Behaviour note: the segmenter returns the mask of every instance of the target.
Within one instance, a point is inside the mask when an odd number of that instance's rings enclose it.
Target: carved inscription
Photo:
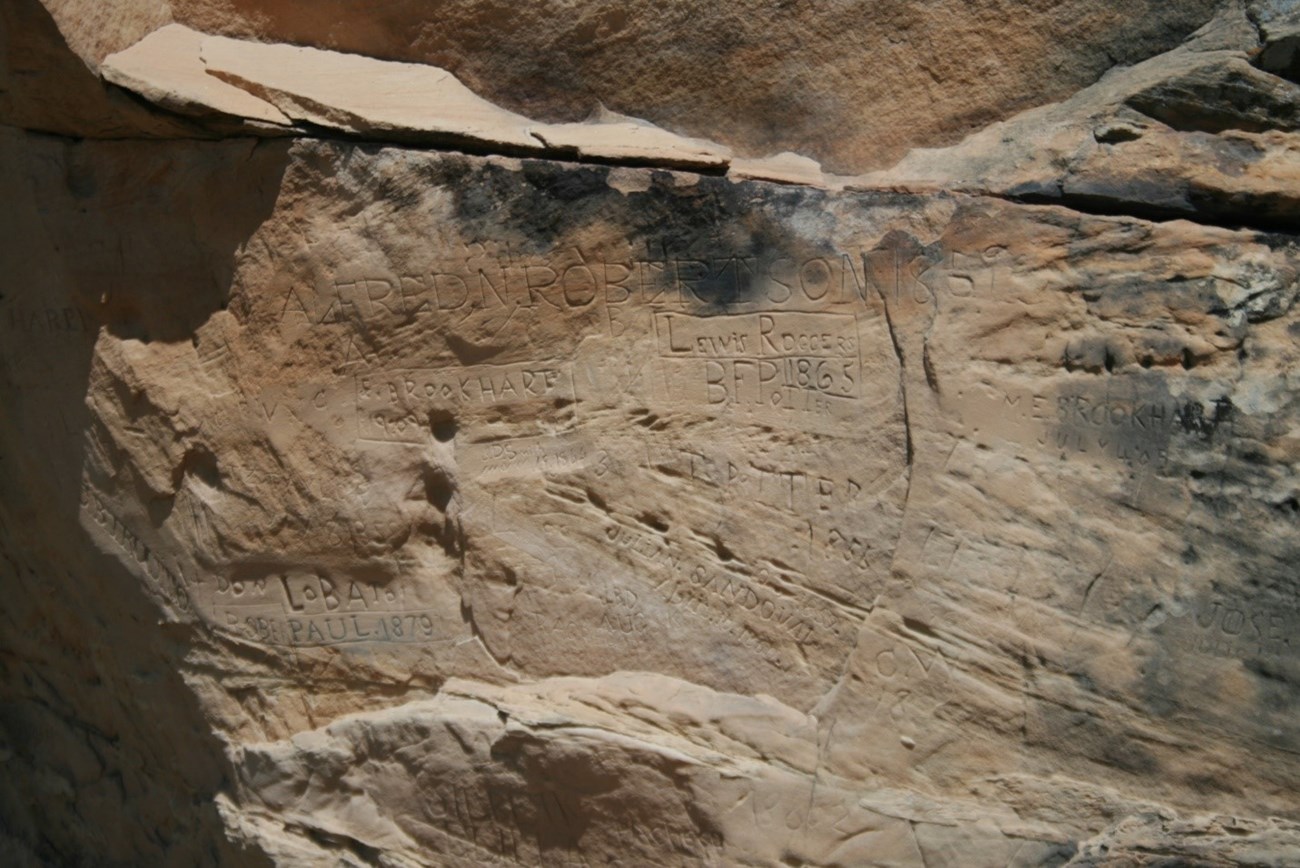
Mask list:
[[[1214,598],[1200,605],[1184,617],[1185,627],[1194,628],[1187,642],[1190,648],[1199,653],[1232,659],[1247,659],[1255,657],[1290,657],[1297,652],[1296,638],[1300,633],[1300,609],[1279,605],[1267,605],[1223,598]]]
[[[505,245],[472,242],[416,262],[322,264],[290,286],[281,283],[266,309],[283,334],[335,328],[350,370],[341,381],[263,390],[248,405],[253,416],[270,423],[290,414],[343,450],[370,444],[451,444],[463,516],[479,508],[496,520],[496,479],[530,480],[558,491],[573,481],[555,478],[578,470],[589,482],[610,473],[625,456],[600,426],[637,422],[659,446],[646,463],[666,476],[688,476],[693,484],[794,516],[781,551],[693,559],[674,542],[617,524],[577,533],[585,544],[633,564],[635,604],[606,602],[594,627],[609,635],[647,637],[670,627],[678,635],[710,624],[784,672],[796,671],[804,655],[822,655],[852,640],[846,615],[792,577],[802,569],[851,573],[855,590],[877,565],[875,516],[865,526],[851,517],[870,502],[891,458],[875,455],[841,466],[828,446],[801,460],[788,449],[740,455],[719,448],[729,440],[725,423],[781,426],[863,440],[863,406],[897,407],[896,359],[883,316],[885,305],[922,305],[994,292],[1008,264],[1001,250],[961,254],[896,233],[872,249],[780,248],[755,256],[708,250],[631,249],[628,245],[522,253]],[[441,623],[417,600],[356,597],[349,578],[319,572],[226,583],[217,593],[219,627],[251,641],[282,645],[322,645],[372,641],[438,641]],[[363,333],[404,330],[429,335],[446,365],[425,353],[381,358],[376,347],[356,355],[350,349]],[[708,416],[706,437],[723,440],[701,454],[678,448],[678,435],[654,436],[691,413]],[[508,363],[459,365],[457,359],[484,359],[462,352],[461,339],[477,346],[509,347]],[[518,362],[521,347],[546,345],[560,358]],[[583,417],[595,427],[573,430],[581,396]],[[612,413],[630,394],[629,414]]]
[[[431,411],[444,411],[458,417],[463,411],[477,412],[509,405],[532,404],[551,411],[575,405],[576,401],[571,367],[568,363],[539,362],[505,365],[486,365],[458,368],[385,371],[356,375],[356,403],[360,438],[365,440],[417,443],[425,442],[431,434],[429,416]]]
[[[672,443],[645,443],[645,466],[664,477],[683,480],[701,494],[713,496],[720,504],[742,503],[747,506],[760,505],[795,519],[778,519],[774,527],[781,529],[775,537],[789,554],[804,558],[813,569],[822,570],[826,563],[848,566],[855,576],[876,575],[884,552],[879,536],[867,530],[862,523],[879,499],[882,490],[894,476],[889,467],[871,480],[859,470],[871,470],[870,465],[849,471],[816,451],[792,447],[778,452],[747,455],[739,450],[680,441]]]
[[[78,308],[67,306],[60,308],[45,307],[33,308],[22,308],[14,306],[8,309],[4,319],[11,333],[26,335],[49,335],[94,332],[97,325],[85,316]]]
[[[739,499],[768,506],[801,518],[857,504],[863,498],[864,486],[855,473],[831,467],[819,470],[801,469],[800,465],[816,459],[811,456],[793,456],[794,462],[767,455],[747,456],[734,449],[681,442],[667,443],[646,442],[646,465],[662,474],[683,479],[703,489],[717,491],[723,500]]]
[[[1158,468],[1167,465],[1169,441],[1176,432],[1203,434],[1212,428],[1222,411],[1217,405],[1206,406],[1202,401],[1073,393],[1053,395],[997,389],[985,384],[973,385],[957,393],[955,410],[966,435],[983,444],[998,439],[1057,454],[1062,458],[1077,456],[1106,457],[1132,466]]]
[[[193,613],[194,609],[183,573],[178,567],[166,564],[155,550],[141,539],[116,513],[108,499],[88,482],[82,485],[81,514],[102,531],[130,560],[149,581],[151,587],[177,610],[185,614]]]
[[[625,636],[644,634],[652,628],[652,622],[641,607],[639,597],[634,591],[620,586],[611,584],[601,596],[602,614],[598,625],[600,629]]]
[[[819,313],[767,313],[705,317],[663,312],[655,314],[655,337],[669,392],[715,414],[734,416],[758,415],[780,419],[809,416],[840,418],[852,415],[852,402],[860,397],[863,374],[856,320],[851,315]]]
[[[590,264],[582,253],[571,248],[546,257],[508,258],[488,253],[434,261],[425,269],[403,273],[321,276],[311,287],[296,286],[285,292],[280,313],[281,321],[304,321],[315,325],[345,322],[370,322],[428,317],[465,316],[476,312],[537,310],[578,310],[591,307],[610,288],[628,279],[626,267],[593,260]]]
[[[470,443],[458,449],[457,460],[465,471],[481,481],[510,477],[541,475],[590,467],[596,476],[602,476],[609,471],[611,456],[607,450],[596,448],[584,438],[574,435],[517,438],[481,443]]]
[[[843,432],[855,419],[854,402],[867,397],[857,316],[880,317],[884,303],[927,305],[943,297],[970,297],[994,292],[1010,264],[1000,247],[972,253],[946,251],[901,237],[887,246],[857,251],[828,250],[812,256],[753,256],[707,251],[558,249],[522,256],[505,245],[475,242],[462,246],[462,256],[446,251],[423,266],[400,272],[348,264],[283,289],[274,313],[286,328],[398,326],[427,317],[436,328],[526,335],[545,319],[577,316],[573,334],[586,334],[602,320],[610,336],[656,340],[658,365],[640,366],[646,384],[653,373],[658,397],[698,407],[708,414],[814,430]],[[357,437],[363,442],[424,443],[429,410],[500,406],[544,398],[568,378],[566,398],[576,406],[574,379],[566,363],[377,371],[356,374]],[[354,336],[346,335],[348,363],[380,364],[377,355],[353,354]]]
[[[846,315],[799,313],[698,317],[661,312],[654,317],[659,354],[666,359],[704,361],[693,366],[702,372],[707,404],[719,404],[740,401],[774,406],[795,404],[797,391],[832,398],[858,398],[862,374],[855,318]]]
[[[220,630],[247,640],[270,645],[319,646],[366,642],[403,643],[425,642],[439,638],[434,613],[421,607],[411,591],[397,579],[381,586],[349,578],[333,578],[321,572],[290,573],[284,572],[255,579],[218,579],[214,600],[216,621]]]
[[[1185,430],[1190,421],[1203,415],[1203,405],[1198,401],[1146,400],[1128,400],[1065,394],[1056,399],[1056,427],[1052,443],[1062,454],[1081,453],[1105,455],[1131,465],[1162,467],[1168,463],[1167,446],[1170,434],[1176,430]]]
[[[426,267],[408,272],[353,274],[350,269],[319,275],[308,285],[291,286],[278,301],[277,319],[285,324],[328,325],[343,323],[403,322],[424,317],[465,319],[497,313],[524,318],[554,312],[574,314],[603,309],[610,336],[621,336],[635,323],[637,308],[685,310],[724,306],[732,310],[822,310],[835,307],[873,307],[883,299],[902,304],[927,305],[942,297],[963,298],[993,293],[1010,268],[1004,248],[994,246],[978,252],[928,251],[918,245],[855,252],[830,251],[814,256],[751,256],[716,252],[681,253],[665,250],[647,250],[643,255],[606,253],[569,247],[541,255],[517,256],[494,245],[475,243],[467,256],[437,258]]]
[[[657,575],[647,578],[660,599],[727,630],[779,668],[788,669],[790,664],[757,637],[755,627],[761,627],[761,633],[775,631],[800,646],[841,640],[844,627],[839,616],[828,608],[775,593],[761,581],[754,581],[729,570],[682,556],[666,540],[637,532],[619,524],[609,524],[605,531],[606,541],[617,549],[626,550],[656,569]]]

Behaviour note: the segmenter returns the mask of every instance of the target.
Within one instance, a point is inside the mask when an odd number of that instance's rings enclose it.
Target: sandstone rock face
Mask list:
[[[588,2],[478,0],[302,3],[298,0],[43,0],[73,50],[92,68],[170,21],[211,34],[318,48],[443,67],[477,94],[517,113],[551,122],[580,121],[602,105],[687,135],[718,140],[751,157],[789,150],[807,154],[843,174],[888,166],[913,146],[945,145],[1014,111],[1067,96],[1116,64],[1130,64],[1173,47],[1211,17],[1224,0],[1015,2],[1008,0],[799,4],[776,0]],[[39,0],[8,0],[12,5],[37,6]]]
[[[1210,15],[1191,4],[1116,23],[1133,64],[1095,81],[1087,61],[1072,61],[1052,87],[1088,83],[1072,96],[867,175],[868,127],[841,128],[834,148],[787,149],[803,131],[760,140],[744,88],[710,129],[677,120],[716,103],[643,100],[592,72],[607,105],[584,123],[558,123],[588,88],[547,78],[496,104],[530,55],[499,49],[448,63],[436,46],[472,31],[454,6],[440,36],[411,37],[412,2],[325,37],[299,7],[235,3],[219,28],[203,3],[111,11],[54,2],[7,12],[62,65],[27,83],[9,67],[0,137],[4,285],[0,299],[0,562],[6,595],[0,614],[0,845],[15,864],[416,865],[1283,865],[1300,863],[1300,483],[1298,98],[1283,4],[1228,7],[1177,49],[1157,53]],[[662,69],[725,12],[740,33],[786,33],[728,4],[692,7],[697,26],[641,38],[639,63]],[[937,103],[915,126],[895,125],[886,152],[969,124]],[[828,31],[817,53],[834,56],[843,13],[800,13]],[[554,50],[553,31],[528,32],[529,6],[513,39]],[[261,45],[238,35],[293,37],[319,46]],[[869,83],[857,67],[837,67],[850,89]],[[94,62],[103,79],[80,67],[59,39]],[[607,35],[587,36],[598,72]]]

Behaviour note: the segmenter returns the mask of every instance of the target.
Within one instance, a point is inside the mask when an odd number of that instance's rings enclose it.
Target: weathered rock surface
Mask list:
[[[203,34],[172,23],[103,62],[105,78],[170,111],[199,118],[219,128],[233,122],[247,132],[276,134],[325,130],[344,135],[501,153],[546,152],[549,156],[707,170],[727,169],[732,154],[723,145],[682,137],[645,122],[601,109],[583,123],[543,124],[504,110],[473,94],[448,71],[425,65],[384,61],[362,56],[284,45],[268,45]],[[745,177],[767,177],[802,182],[821,171],[813,161],[793,155],[750,161]]]
[[[169,24],[124,51],[106,58],[101,70],[105,80],[137,93],[151,103],[178,114],[197,116],[201,118],[267,124],[282,128],[292,127],[294,120],[270,102],[225,81],[213,67],[213,75],[203,53],[203,41],[212,38],[179,25]],[[295,49],[285,47],[258,46],[259,50],[274,55]],[[214,40],[213,48],[219,52],[225,40]]]
[[[0,297],[0,577],[0,845],[20,864],[423,865],[1284,865],[1300,863],[1300,476],[1300,268],[1294,84],[1274,55],[1286,38],[1282,5],[1229,8],[1180,48],[1113,72],[1075,95],[871,175],[835,176],[809,155],[739,156],[726,118],[701,141],[607,111],[578,126],[499,109],[466,71],[211,35],[105,8],[92,34],[72,1],[50,9],[105,76],[29,124],[35,103],[13,75],[0,142],[4,284]],[[387,40],[412,8],[398,5],[369,30],[332,40]],[[132,141],[63,138],[84,118],[109,138],[134,124]],[[267,12],[257,36],[306,18],[286,5]],[[251,29],[250,4],[236,4],[225,30]],[[545,85],[511,106],[552,106]],[[862,153],[861,131],[847,131],[841,153]]]
[[[1300,213],[1300,84],[1253,67],[1249,61],[1260,57],[1258,35],[1242,15],[1228,14],[1215,21],[1186,46],[1110,75],[1062,103],[1041,107],[994,125],[951,148],[915,151],[894,167],[853,180],[849,185],[922,191],[955,189],[1037,202],[1057,202],[1088,211],[1139,215],[1159,219],[1185,217],[1204,222],[1292,230]]]
[[[106,85],[78,56],[69,51],[65,36],[40,0],[8,0],[0,6],[0,124],[65,135],[124,138],[137,137],[190,137],[203,134],[199,126],[150,110],[134,101],[127,92]]]
[[[240,39],[312,47],[444,68],[479,96],[516,113],[547,122],[579,122],[602,105],[684,135],[718,141],[751,158],[790,150],[812,157],[839,174],[889,166],[911,147],[945,145],[1015,111],[1067,96],[1116,64],[1131,64],[1168,49],[1209,19],[1224,0],[1182,0],[1178,3],[1081,0],[1029,4],[1007,0],[918,4],[901,0],[868,4],[794,4],[779,0],[582,3],[486,0],[397,0],[380,5],[334,0],[323,5],[284,0],[43,0],[71,48],[92,68],[169,22]],[[9,4],[38,7],[38,0],[6,0]]]

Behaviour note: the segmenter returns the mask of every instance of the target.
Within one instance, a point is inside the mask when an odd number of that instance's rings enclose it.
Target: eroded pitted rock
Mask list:
[[[276,854],[348,845],[420,859],[610,859],[621,850],[705,859],[853,864],[881,852],[898,863],[1063,858],[1141,801],[1171,811],[1285,815],[1294,784],[1293,617],[1295,402],[1289,389],[1297,257],[1287,237],[1184,223],[1159,224],[965,196],[834,192],[661,171],[463,156],[303,140],[261,158],[285,160],[273,209],[233,251],[228,296],[177,320],[132,278],[90,315],[103,318],[90,365],[80,522],[102,551],[138,579],[191,644],[191,682],[244,768],[221,808],[233,836]],[[75,164],[89,187],[133,201],[95,146],[13,141],[14,163],[58,186]],[[479,759],[420,772],[438,756],[417,720],[452,729]],[[476,734],[464,734],[444,696],[473,697]],[[527,784],[515,764],[535,749],[544,772]],[[118,212],[120,228],[152,218],[145,201]],[[548,792],[562,801],[568,838],[556,835]],[[295,768],[322,770],[337,765],[303,794]],[[387,772],[390,754],[412,764],[400,783]],[[629,834],[630,815],[658,818]]]
[[[320,70],[382,69],[436,96],[441,72],[282,46],[251,46],[168,27],[108,63],[125,84],[214,134],[239,130],[292,138],[111,144],[4,132],[0,176],[11,281],[0,296],[3,486],[5,735],[2,834],[32,858],[239,864],[542,864],[1091,865],[1163,860],[1286,865],[1295,850],[1298,508],[1297,291],[1289,83],[1258,67],[1259,17],[1223,17],[1182,50],[1110,76],[1088,91],[879,176],[839,179],[797,154],[757,162],[611,114],[552,140],[512,114],[546,159],[502,156],[509,138],[474,132],[472,116],[370,103],[359,81],[331,107]],[[355,140],[390,133],[435,145],[458,135],[478,156]],[[245,63],[270,56],[310,60],[294,69]]]

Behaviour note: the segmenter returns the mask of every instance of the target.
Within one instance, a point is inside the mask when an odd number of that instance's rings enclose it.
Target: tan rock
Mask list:
[[[512,111],[545,122],[579,121],[600,104],[680,134],[719,142],[748,157],[790,150],[818,160],[829,172],[852,174],[892,165],[912,147],[940,147],[1024,109],[1065,98],[1116,65],[1130,65],[1173,47],[1225,5],[1217,0],[1186,0],[1176,3],[1074,0],[1035,7],[1008,0],[974,5],[954,0],[920,6],[903,0],[865,4],[790,4],[782,0],[742,3],[600,1],[576,9],[558,0],[454,0],[431,5],[429,0],[396,0],[377,7],[334,4],[326,15],[318,6],[288,0],[45,0],[55,20],[79,56],[92,67],[168,22],[242,39],[304,46],[446,68],[478,96]]]
[[[823,186],[827,182],[819,166],[814,160],[789,152],[784,152],[770,157],[755,159],[735,159],[731,162],[728,173],[730,177],[740,180],[764,180],[812,186]]]
[[[679,136],[636,118],[631,118],[608,111],[603,108],[584,123],[538,125],[531,128],[531,132],[548,150],[560,155],[571,153],[578,158],[705,170],[725,169],[731,158],[730,150],[713,142]]]
[[[1035,109],[983,131],[952,148],[915,151],[893,168],[846,181],[848,188],[914,190],[958,189],[1039,202],[1061,202],[1090,211],[1138,214],[1158,218],[1185,217],[1227,224],[1288,229],[1300,215],[1300,153],[1295,126],[1300,114],[1300,85],[1252,68],[1241,51],[1181,49],[1113,74],[1065,102]]]
[[[1297,848],[1300,506],[1300,247],[1295,243],[1295,132],[1285,128],[1290,86],[1247,62],[1255,23],[1238,13],[1219,19],[1186,45],[942,151],[918,152],[887,173],[843,180],[794,155],[755,162],[618,117],[516,158],[507,134],[534,124],[405,97],[463,91],[428,67],[212,39],[223,73],[303,126],[287,138],[108,142],[0,127],[0,335],[0,763],[0,847],[17,864],[382,865],[962,865],[1290,864]],[[180,110],[234,105],[194,77],[193,36],[174,30],[125,54],[135,87]]]
[[[289,127],[291,120],[271,104],[208,73],[201,55],[202,34],[177,24],[171,24],[156,31],[126,50],[106,57],[100,68],[106,80],[133,91],[162,108],[182,114],[199,115],[218,115]]]
[[[646,122],[602,110],[583,123],[550,125],[534,123],[499,109],[473,95],[444,70],[423,65],[394,63],[332,52],[255,43],[205,35],[173,23],[124,51],[104,60],[105,77],[165,109],[185,114],[216,115],[283,126],[296,122],[384,139],[457,145],[503,153],[532,150],[575,159],[713,170],[727,167],[730,151],[715,143],[678,136]],[[799,166],[807,175],[806,159]]]
[[[381,61],[356,55],[287,45],[267,45],[221,37],[204,37],[199,51],[208,75],[237,86],[273,106],[292,120],[358,135],[398,141],[412,141],[487,148],[499,152],[539,150],[538,141],[530,135],[528,119],[501,109],[474,94],[446,70],[424,65]]]
[[[1192,864],[1222,864],[1235,865],[1268,864],[1300,852],[1300,824],[1277,819],[1262,821],[1221,816],[1195,817],[1186,819],[1148,814],[1140,817],[1127,818],[1105,833],[1083,844],[1079,856],[1073,864],[1084,866],[1112,865],[1149,859],[1149,854],[1158,853],[1164,858]]]
[[[52,494],[78,499],[91,562],[133,581],[189,649],[181,662],[205,715],[232,745],[220,813],[232,839],[283,860],[330,858],[340,840],[414,864],[639,860],[935,865],[1051,861],[1139,810],[1287,816],[1297,773],[1287,748],[1297,735],[1274,676],[1292,661],[1284,568],[1297,534],[1286,510],[1296,449],[1287,384],[1298,260],[1255,232],[1089,215],[952,195],[925,198],[736,185],[724,178],[297,141],[288,152],[245,145],[182,146],[162,187],[191,214],[207,213],[217,191],[193,186],[196,166],[232,190],[263,189],[277,204],[249,207],[224,239],[173,220],[179,242],[129,249],[143,270],[100,299],[98,277],[155,212],[120,150],[10,137],[8,163],[37,174],[36,195],[57,204],[69,170],[117,204],[111,221],[12,227],[32,250],[89,235],[109,240],[76,260],[79,271],[43,278],[105,325],[77,357],[62,352],[34,294],[5,300],[23,340],[12,362],[59,395],[83,381],[89,419],[61,442],[81,459]],[[215,289],[184,312],[147,294],[155,272]],[[59,403],[19,399],[23,430],[47,430]],[[70,380],[43,375],[60,358]]]

